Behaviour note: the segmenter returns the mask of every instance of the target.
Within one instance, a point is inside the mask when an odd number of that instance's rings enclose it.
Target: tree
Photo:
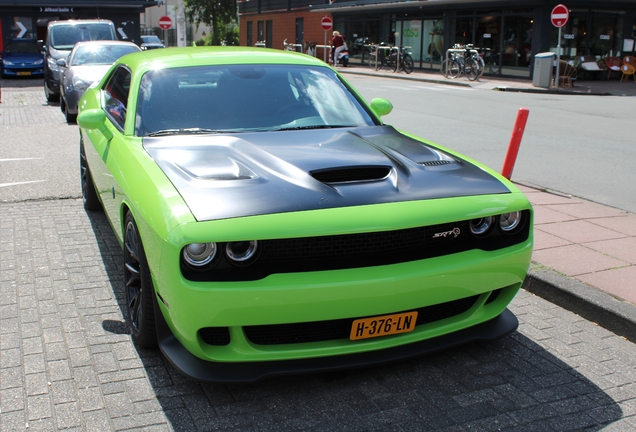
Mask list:
[[[226,28],[228,24],[232,24],[236,22],[236,0],[185,0],[186,8],[186,12],[190,21],[195,23],[197,26],[202,23],[211,27],[211,39],[212,45],[220,45],[222,40],[225,38],[227,32]]]

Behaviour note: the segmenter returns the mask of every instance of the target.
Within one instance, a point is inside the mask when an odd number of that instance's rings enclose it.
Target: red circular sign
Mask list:
[[[169,30],[172,26],[172,19],[168,16],[163,16],[159,18],[158,24],[161,29],[165,30]]]
[[[551,17],[552,24],[556,27],[563,27],[567,22],[569,18],[569,12],[567,7],[563,4],[559,4],[552,10]]]
[[[322,29],[325,31],[331,30],[333,26],[333,22],[331,18],[326,16],[322,18],[321,23]]]

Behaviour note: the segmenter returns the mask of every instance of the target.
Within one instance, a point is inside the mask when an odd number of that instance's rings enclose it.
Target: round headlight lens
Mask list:
[[[243,241],[239,242],[231,242],[226,245],[226,253],[228,257],[232,262],[237,263],[244,263],[249,260],[256,256],[258,249],[258,241]]]
[[[488,232],[492,226],[494,218],[491,216],[482,218],[476,219],[471,220],[469,224],[470,230],[474,235],[482,235]]]
[[[185,262],[195,267],[203,267],[211,263],[215,257],[217,252],[217,247],[216,243],[196,243],[187,245],[183,250],[183,257]]]
[[[515,230],[521,223],[522,218],[521,213],[522,212],[517,211],[513,212],[507,213],[501,215],[499,219],[499,223],[501,228],[503,232],[509,233]]]

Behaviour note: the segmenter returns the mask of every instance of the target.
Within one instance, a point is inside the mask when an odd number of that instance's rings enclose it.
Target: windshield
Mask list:
[[[10,54],[20,53],[31,54],[38,54],[39,52],[38,47],[36,42],[32,41],[15,41],[11,42],[6,46],[5,53]]]
[[[352,127],[373,125],[374,121],[358,100],[343,84],[330,68],[289,65],[226,65],[222,66],[203,66],[149,71],[142,78],[138,100],[136,123],[136,136],[144,136],[159,132],[168,133],[270,131],[335,127]]]
[[[71,50],[77,42],[95,40],[116,40],[113,27],[109,24],[105,23],[94,23],[90,24],[55,25],[50,28],[50,43],[52,47],[58,50]]]
[[[140,49],[133,45],[114,45],[92,44],[90,45],[86,45],[78,46],[74,52],[70,61],[70,66],[91,65],[108,65],[113,63],[122,56],[129,53],[140,51]]]
[[[143,43],[152,43],[161,44],[161,43],[160,39],[156,36],[142,36]]]

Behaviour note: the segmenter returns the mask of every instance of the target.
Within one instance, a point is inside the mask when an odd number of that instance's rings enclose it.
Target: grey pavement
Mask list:
[[[124,430],[359,431],[470,430],[594,430],[625,431],[636,430],[636,306],[634,274],[636,263],[636,215],[530,185],[519,184],[535,207],[535,250],[530,274],[522,290],[509,306],[521,322],[518,333],[490,344],[476,343],[430,356],[378,367],[333,373],[279,378],[247,385],[203,385],[181,377],[156,350],[140,350],[133,345],[123,319],[124,295],[121,274],[122,252],[103,214],[84,212],[77,180],[74,193],[34,200],[0,199],[0,431]],[[0,110],[0,161],[20,146],[7,128],[29,126],[34,137],[52,130],[61,135],[55,147],[70,147],[76,159],[77,126],[66,127],[59,106],[45,104],[40,81],[32,80],[30,85],[4,80]]]

